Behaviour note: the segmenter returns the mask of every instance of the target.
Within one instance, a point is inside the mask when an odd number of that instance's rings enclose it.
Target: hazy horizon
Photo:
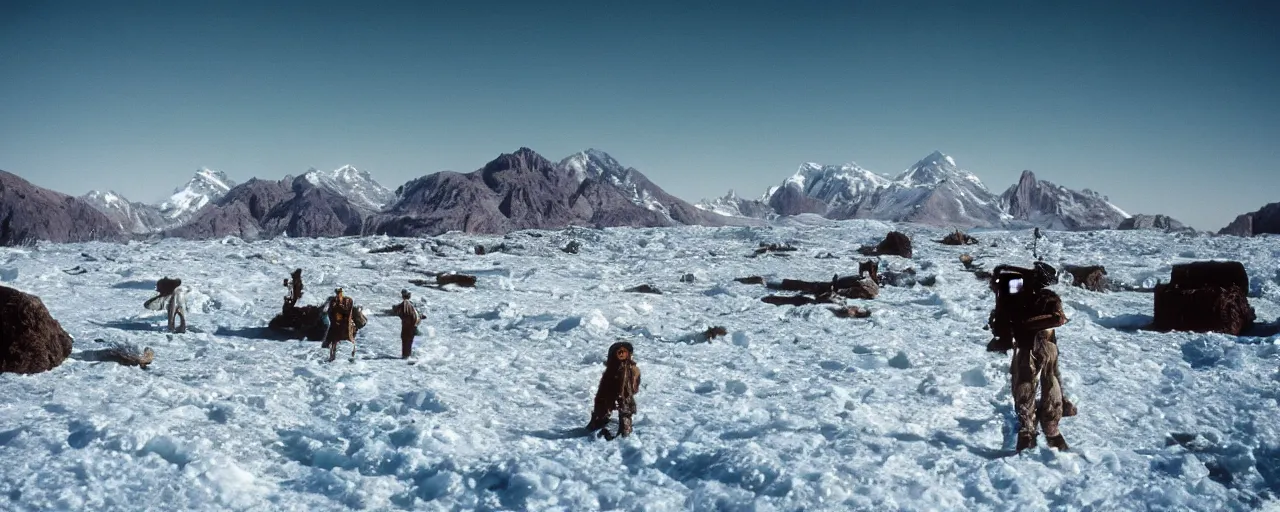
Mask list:
[[[1070,189],[1093,189],[1130,213],[1166,214],[1200,230],[1218,230],[1238,215],[1280,200],[1280,98],[1277,94],[1280,4],[1247,0],[1218,6],[1189,1],[1125,5],[1097,2],[1045,5],[1010,2],[815,2],[798,5],[745,0],[727,8],[666,2],[607,7],[583,2],[353,5],[330,1],[257,3],[235,0],[204,5],[166,2],[18,1],[0,4],[0,168],[48,188],[76,196],[95,190],[114,190],[134,201],[157,202],[205,166],[240,182],[354,165],[392,189],[414,178],[444,170],[471,172],[502,153],[528,146],[553,161],[592,147],[604,151],[690,203],[721,196],[730,189],[755,198],[808,162],[836,165],[854,162],[876,173],[894,176],[936,149],[948,154],[997,193],[1014,184],[1023,169]]]

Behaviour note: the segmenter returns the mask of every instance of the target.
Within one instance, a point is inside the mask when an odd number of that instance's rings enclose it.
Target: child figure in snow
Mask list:
[[[635,394],[639,391],[641,380],[641,373],[633,359],[634,348],[630,342],[617,342],[609,347],[605,370],[601,378],[594,401],[594,408],[591,419],[587,427],[589,431],[604,429],[607,424],[613,411],[618,410],[619,422],[617,436],[630,436],[632,429],[632,417],[636,410]],[[608,439],[615,438],[605,429],[601,434]]]
[[[1047,443],[1057,450],[1067,450],[1068,446],[1058,427],[1059,419],[1076,415],[1075,406],[1063,396],[1059,370],[1055,328],[1068,322],[1059,296],[1046,287],[1057,283],[1057,271],[1043,262],[1036,262],[1032,270],[1000,264],[993,271],[991,285],[996,294],[996,305],[987,324],[995,336],[988,344],[987,351],[1007,353],[1010,349],[1015,350],[1010,369],[1015,407],[1019,421],[1017,452],[1036,446],[1037,422],[1044,430]],[[1038,408],[1035,399],[1036,387],[1040,388],[1041,399]]]
[[[421,318],[416,309],[410,301],[411,294],[408,290],[402,289],[401,294],[402,298],[402,302],[392,307],[392,313],[399,317],[402,323],[401,335],[402,347],[402,359],[407,359],[411,354],[413,342],[415,336],[417,332],[417,327],[420,322]]]
[[[353,346],[351,358],[355,358],[356,348],[355,335],[359,328],[364,325],[363,314],[360,308],[354,307],[353,300],[349,297],[345,296],[342,288],[337,288],[334,295],[328,301],[325,307],[329,325],[322,347],[327,347],[330,351],[329,361],[335,361],[338,345],[343,341],[350,341]]]

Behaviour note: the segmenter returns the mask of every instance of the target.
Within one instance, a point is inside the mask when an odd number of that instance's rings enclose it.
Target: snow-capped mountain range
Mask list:
[[[1000,194],[990,191],[975,174],[960,167],[952,156],[935,151],[892,178],[855,164],[829,165],[808,162],[757,199],[742,198],[735,193],[694,206],[669,194],[637,170],[596,149],[587,149],[553,163],[527,148],[519,148],[470,173],[440,172],[414,179],[392,191],[378,183],[371,174],[348,165],[327,172],[312,168],[301,176],[237,183],[221,172],[202,167],[167,199],[157,204],[136,203],[113,191],[94,191],[78,198],[106,217],[118,235],[202,238],[232,236],[259,238],[277,236],[325,237],[369,234],[436,235],[453,229],[473,233],[503,233],[513,230],[588,226],[759,225],[775,217],[812,214],[836,220],[868,219],[962,228],[1043,228],[1063,230],[1114,229],[1131,216],[1101,195],[1088,189],[1077,191],[1038,179],[1030,170],[1023,173],[1018,182]],[[38,225],[21,227],[30,239],[54,239]],[[1168,224],[1130,221],[1135,228]]]
[[[1090,190],[1076,191],[1035,178],[1033,173],[1025,171],[1019,182],[1000,195],[991,192],[975,174],[959,167],[951,156],[935,151],[892,179],[865,169],[854,163],[836,166],[806,163],[778,186],[771,187],[757,200],[741,198],[732,193],[724,197],[699,203],[699,208],[724,215],[768,218],[773,215],[817,214],[832,219],[862,218],[964,228],[1033,226],[1065,230],[1114,228],[1129,215],[1102,196]]]
[[[92,191],[79,197],[106,215],[124,232],[136,234],[159,233],[182,225],[195,218],[201,211],[217,202],[239,184],[222,172],[202,167],[196,171],[188,181],[165,200],[157,204],[134,202],[113,191]],[[346,165],[331,171],[323,171],[312,168],[302,175],[303,179],[317,187],[331,191],[349,200],[353,206],[368,213],[378,211],[395,201],[395,193],[379,184],[368,172]]]
[[[375,180],[369,172],[357,169],[350,165],[345,165],[335,170],[327,172],[317,170],[313,168],[302,176],[310,182],[315,185],[340,194],[349,199],[354,206],[370,211],[379,211],[395,201],[396,197],[394,192],[384,187]]]

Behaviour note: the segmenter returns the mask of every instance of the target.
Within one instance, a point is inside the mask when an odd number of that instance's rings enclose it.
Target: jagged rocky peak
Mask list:
[[[1110,202],[1107,198],[1091,190],[1078,191],[1047,181],[1037,179],[1033,171],[1025,170],[1021,173],[1018,183],[1011,187],[1000,196],[1002,206],[1013,220],[1051,229],[1078,230],[1107,229],[1116,227],[1130,215]]]
[[[530,148],[522,147],[515,152],[502,154],[490,162],[481,170],[483,174],[487,175],[492,173],[510,170],[519,171],[543,171],[553,167],[551,162]]]
[[[396,199],[396,193],[386,188],[377,182],[369,172],[358,169],[351,165],[345,165],[332,171],[321,171],[311,167],[302,177],[315,186],[327,189],[348,199],[354,205],[364,210],[371,211],[378,211],[393,203]]]
[[[189,217],[204,206],[217,200],[237,185],[222,172],[202,167],[182,186],[176,189],[173,195],[159,206],[163,216],[171,221],[177,222]]]
[[[890,181],[851,162],[843,165],[824,165],[810,162],[801,165],[791,177],[784,181],[783,186],[796,186],[808,197],[822,201],[830,206],[839,206],[845,203],[856,203],[865,200],[878,189],[889,185]]]
[[[597,149],[591,148],[568,157],[560,162],[560,166],[572,172],[579,183],[588,179],[607,180],[618,182],[625,180],[628,169],[607,153]]]
[[[695,205],[698,209],[724,216],[763,219],[769,218],[776,213],[764,200],[743,198],[737,195],[735,191],[731,189],[724,196],[710,200],[704,200]]]
[[[1121,221],[1115,228],[1119,230],[1160,230],[1173,232],[1178,231],[1194,231],[1177,220],[1165,215],[1159,214],[1153,215],[1141,214],[1137,214]]]
[[[935,186],[944,181],[957,179],[968,181],[984,189],[986,188],[976,175],[959,168],[954,158],[936,150],[929,155],[919,161],[900,175],[895,181],[902,187]]]

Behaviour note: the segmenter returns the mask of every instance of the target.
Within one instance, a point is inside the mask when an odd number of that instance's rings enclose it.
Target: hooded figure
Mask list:
[[[144,303],[144,307],[151,310],[166,309],[169,332],[182,333],[186,331],[185,310],[185,291],[181,286],[181,279],[164,277],[157,281],[156,288],[157,295]],[[175,321],[180,319],[180,323]]]
[[[343,288],[336,288],[334,296],[330,298],[326,306],[329,325],[324,344],[330,351],[330,361],[335,360],[337,347],[341,341],[349,341],[353,343],[352,357],[355,357],[356,348],[354,338],[356,327],[353,317],[356,313],[352,299],[344,295]]]
[[[636,410],[634,395],[640,390],[641,372],[633,360],[634,349],[630,342],[617,342],[609,347],[605,370],[600,380],[594,402],[594,409],[587,429],[591,431],[603,429],[608,423],[613,410],[618,410],[619,419],[618,436],[628,437],[632,430],[632,417]],[[608,439],[614,438],[605,429],[602,433]]]
[[[416,309],[410,301],[411,294],[408,290],[402,289],[401,294],[403,301],[392,308],[393,312],[401,319],[402,325],[401,333],[402,349],[402,359],[407,359],[411,354],[414,338],[417,333],[417,327],[420,322],[421,318]]]
[[[1059,296],[1047,287],[1058,282],[1056,270],[1042,262],[1036,262],[1032,269],[1001,265],[993,269],[991,285],[997,296],[996,306],[987,324],[995,336],[988,345],[987,351],[1004,352],[1015,350],[1010,369],[1015,407],[1019,421],[1017,452],[1035,446],[1038,435],[1037,424],[1044,429],[1047,443],[1057,450],[1067,450],[1068,446],[1058,427],[1061,417],[1076,415],[1075,406],[1064,398],[1059,371],[1055,328],[1068,322]],[[1035,398],[1037,386],[1041,396],[1038,407]]]

